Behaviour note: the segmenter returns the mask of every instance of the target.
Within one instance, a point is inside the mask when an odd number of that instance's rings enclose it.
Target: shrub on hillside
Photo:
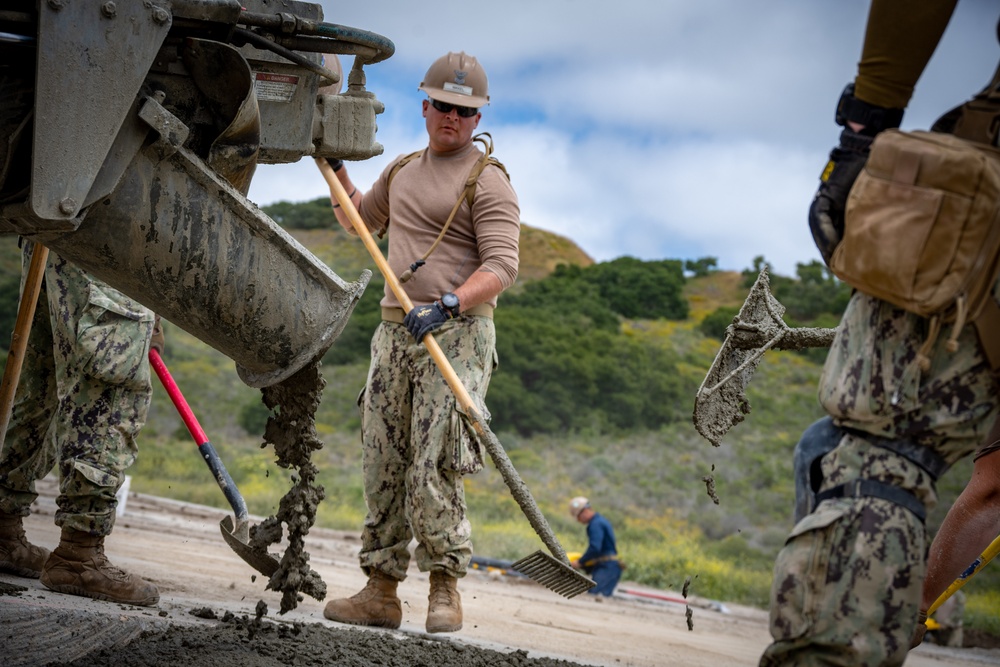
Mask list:
[[[724,340],[727,333],[727,329],[739,312],[740,306],[721,306],[703,319],[699,326],[699,330],[707,337]]]
[[[261,210],[269,216],[282,227],[288,229],[325,229],[330,228],[338,224],[332,210],[329,198],[323,197],[311,201],[295,203],[284,201],[262,207]]]

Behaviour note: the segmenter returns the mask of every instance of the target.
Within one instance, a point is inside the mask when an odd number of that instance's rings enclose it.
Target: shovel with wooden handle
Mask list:
[[[1,453],[3,446],[26,349],[28,337],[36,308],[48,255],[48,248],[35,243],[21,295],[9,352],[0,387],[0,448]]]
[[[572,567],[564,551],[537,506],[530,492],[511,463],[502,446],[488,427],[450,362],[432,335],[427,333],[422,341],[457,399],[462,412],[482,439],[493,461],[522,511],[535,531],[552,554],[548,555],[540,550],[513,563],[512,567],[557,593],[569,598],[595,587],[595,582]],[[354,228],[405,311],[409,312],[414,307],[382,254],[339,180],[331,171],[320,169],[339,205],[348,216]]]

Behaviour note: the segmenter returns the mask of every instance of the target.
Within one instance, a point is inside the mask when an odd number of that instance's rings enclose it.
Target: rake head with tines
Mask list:
[[[593,580],[573,568],[569,564],[539,550],[513,563],[512,568],[557,593],[566,597],[571,598],[592,588],[596,585]]]

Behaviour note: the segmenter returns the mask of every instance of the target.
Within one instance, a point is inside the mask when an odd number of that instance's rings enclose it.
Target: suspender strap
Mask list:
[[[923,523],[927,514],[925,506],[911,493],[900,488],[872,480],[864,479],[858,479],[821,492],[816,497],[817,505],[824,500],[836,498],[847,498],[874,497],[889,501],[901,506],[910,511]]]
[[[473,205],[478,179],[485,168],[489,165],[497,166],[509,179],[509,175],[502,163],[492,156],[493,148],[492,138],[489,133],[485,132],[473,136],[472,140],[483,144],[484,152],[474,165],[467,178],[465,186],[438,235],[428,250],[418,259],[413,262],[398,278],[401,283],[407,282],[420,267],[426,264],[426,260],[435,250],[447,232],[463,201],[467,203],[470,209]],[[406,156],[397,162],[390,171],[387,178],[387,186],[391,186],[391,181],[399,170],[409,162],[421,155],[423,151],[417,151]]]

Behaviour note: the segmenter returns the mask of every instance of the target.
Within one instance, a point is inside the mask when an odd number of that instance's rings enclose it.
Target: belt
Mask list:
[[[383,321],[402,324],[404,320],[405,312],[402,308],[396,307],[381,307]],[[462,312],[460,316],[477,316],[486,317],[492,319],[494,308],[488,304],[478,304]]]
[[[876,481],[867,479],[857,479],[821,492],[816,495],[816,505],[824,500],[834,498],[845,498],[874,497],[890,501],[907,509],[916,515],[921,522],[925,521],[927,512],[924,504],[911,493],[903,489]]]
[[[619,559],[618,555],[607,555],[588,560],[588,561],[582,564],[586,567],[591,567],[597,564],[604,563],[602,562],[618,561]]]

